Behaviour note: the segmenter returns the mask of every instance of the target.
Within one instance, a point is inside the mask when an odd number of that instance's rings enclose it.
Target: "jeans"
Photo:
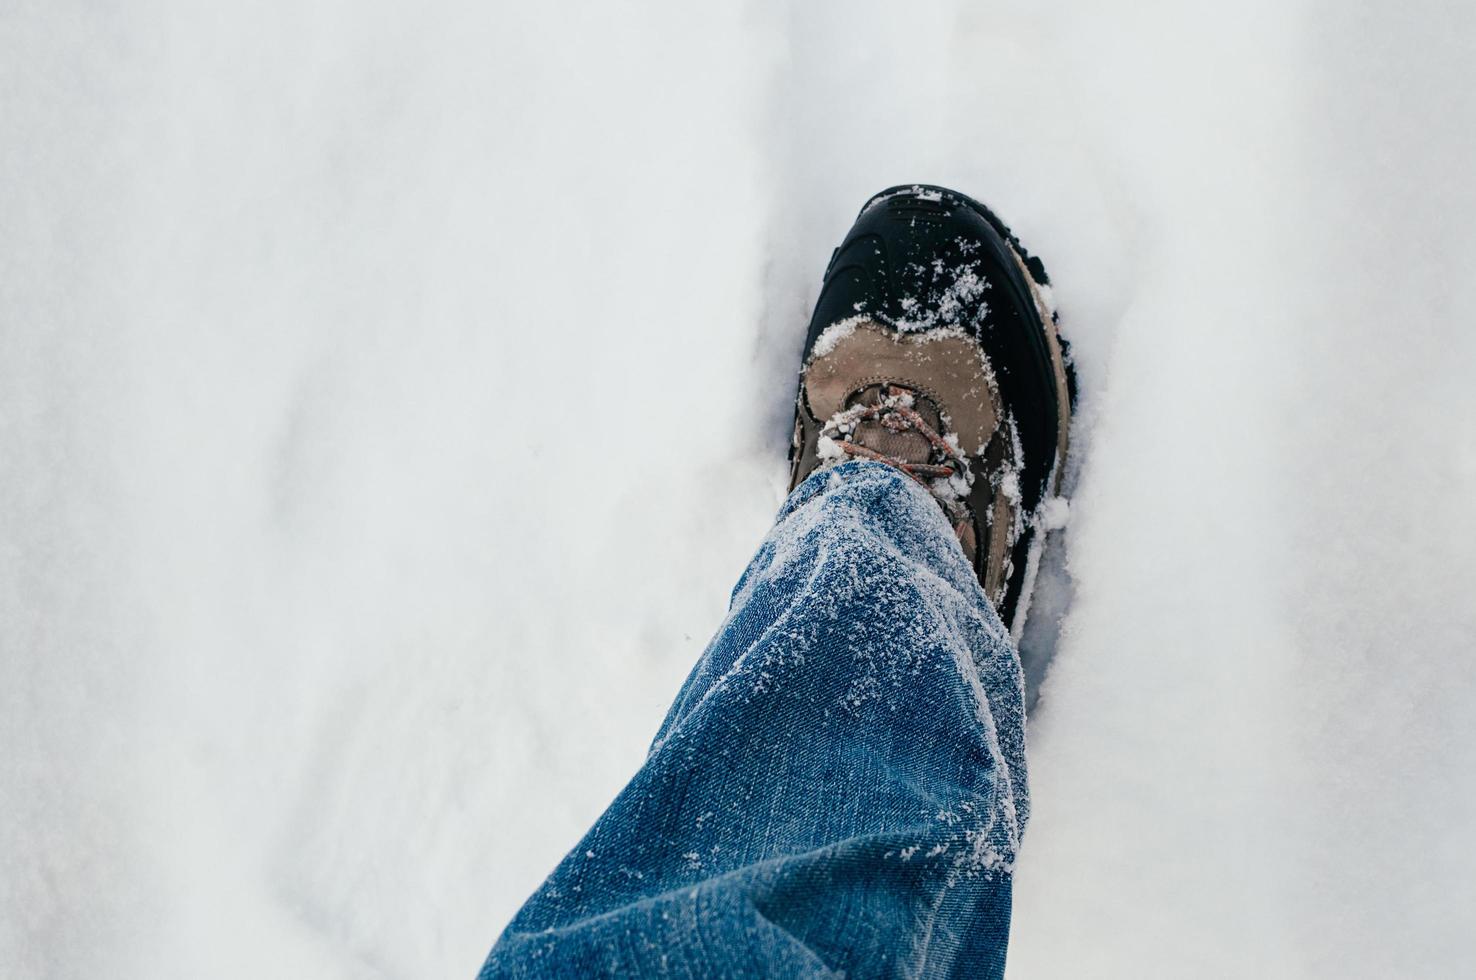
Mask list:
[[[1027,814],[1022,680],[1018,656],[939,507],[919,484],[884,463],[851,461],[814,474],[794,491],[733,593],[729,614],[676,697],[642,768],[507,927],[489,955],[480,977],[970,977],[1002,977],[1008,936],[1013,862]]]

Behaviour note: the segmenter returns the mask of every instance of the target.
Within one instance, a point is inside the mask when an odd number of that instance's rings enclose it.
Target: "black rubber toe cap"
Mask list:
[[[978,335],[991,319],[1009,318],[1014,311],[1032,312],[1033,300],[1004,238],[990,223],[982,206],[955,191],[921,185],[909,185],[882,192],[868,202],[832,258],[810,327],[806,350],[823,330],[833,323],[863,314],[897,325],[921,329],[956,325]]]

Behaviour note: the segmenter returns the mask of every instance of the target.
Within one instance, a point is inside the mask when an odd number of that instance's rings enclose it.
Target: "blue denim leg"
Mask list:
[[[791,497],[734,592],[730,613],[675,700],[642,769],[504,931],[482,970],[481,977],[1001,977],[1005,963],[1014,854],[1027,816],[1022,685],[1018,657],[937,504],[912,480],[883,464],[855,460],[811,476]]]

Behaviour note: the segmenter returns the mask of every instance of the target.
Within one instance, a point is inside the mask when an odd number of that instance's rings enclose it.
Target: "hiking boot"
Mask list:
[[[856,457],[891,464],[929,489],[942,507],[991,602],[1016,638],[1022,630],[1045,533],[1059,518],[1058,487],[1066,452],[1075,385],[1065,344],[1058,336],[1045,270],[986,207],[960,193],[934,186],[907,184],[873,196],[831,259],[807,334],[791,453],[791,490],[817,469]]]

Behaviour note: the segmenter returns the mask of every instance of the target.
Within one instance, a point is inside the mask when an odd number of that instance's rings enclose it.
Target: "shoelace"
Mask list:
[[[858,404],[832,417],[822,430],[822,435],[828,435],[836,447],[848,455],[874,460],[895,467],[926,486],[925,478],[950,478],[967,467],[962,453],[942,437],[912,405],[913,394],[905,388],[888,385],[882,398],[874,405]],[[953,463],[920,463],[885,454],[837,436],[853,433],[858,424],[873,419],[894,432],[912,430],[922,435],[935,450]]]

